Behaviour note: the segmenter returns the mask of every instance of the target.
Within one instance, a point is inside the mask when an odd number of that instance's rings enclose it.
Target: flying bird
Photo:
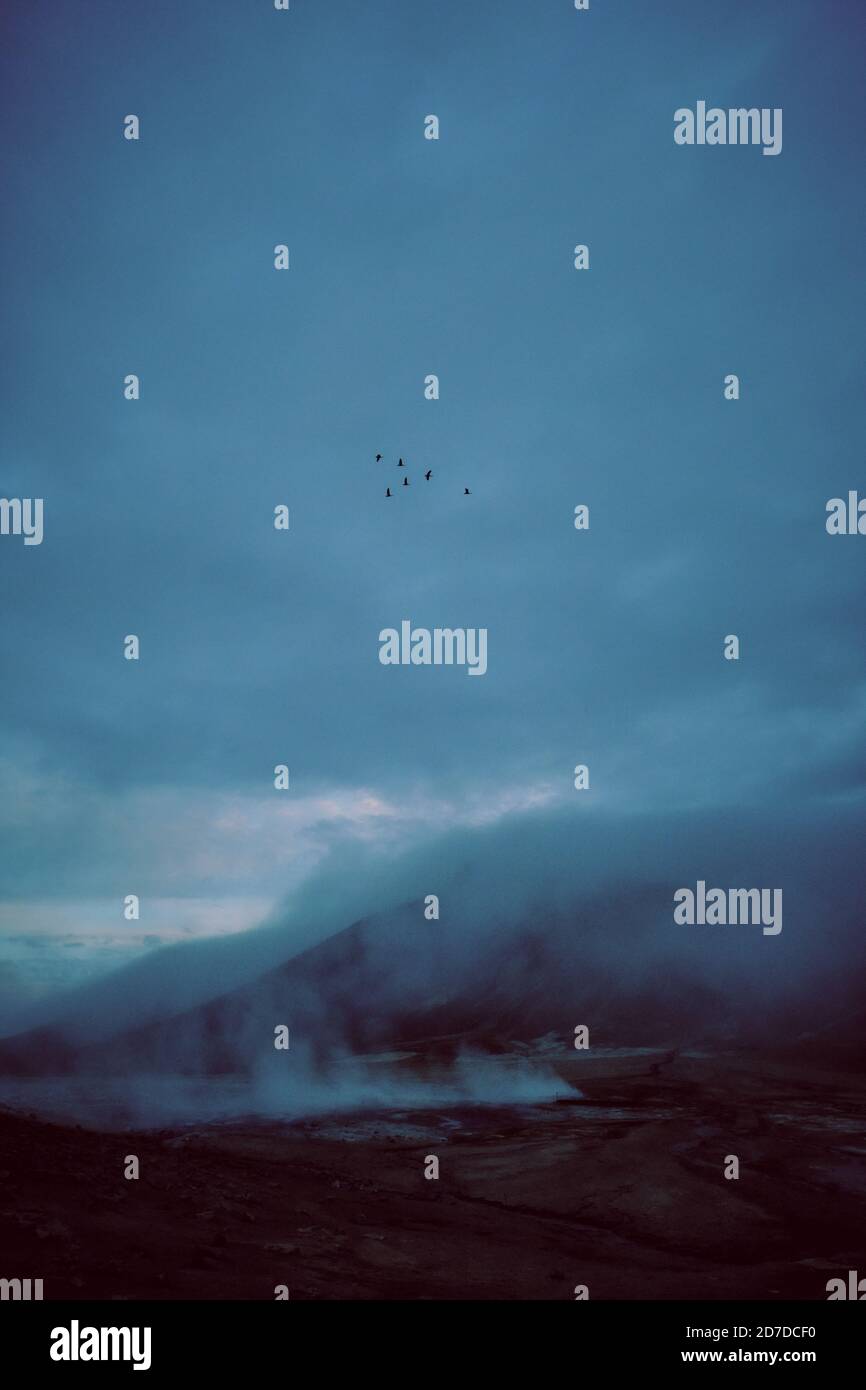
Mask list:
[[[428,470],[424,475],[425,479],[428,480],[431,478],[432,474],[432,470]]]
[[[386,487],[386,497],[391,497],[392,495],[389,486],[387,489]]]
[[[398,467],[403,467],[405,466],[402,458],[401,456],[398,463]]]
[[[381,453],[377,453],[376,456],[376,462],[381,461],[382,457]]]
[[[468,488],[464,487],[464,495],[470,495],[470,491]]]
[[[409,481],[408,476],[405,476],[403,482],[404,487],[409,485]]]

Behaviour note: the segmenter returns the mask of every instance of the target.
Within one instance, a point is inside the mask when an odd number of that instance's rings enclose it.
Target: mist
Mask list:
[[[587,1025],[597,1046],[788,1045],[821,1025],[825,1033],[856,1007],[865,952],[859,925],[865,873],[858,860],[859,806],[828,805],[819,830],[793,812],[650,817],[600,813],[582,808],[539,810],[472,830],[453,832],[393,861],[368,848],[344,845],[262,927],[236,936],[170,947],[67,996],[0,1047],[0,1070],[18,1075],[122,1076],[128,1103],[153,1122],[206,1102],[187,1087],[171,1090],[170,1077],[224,1077],[224,1094],[208,1091],[210,1110],[292,1114],[377,1104],[432,1104],[443,1099],[556,1094],[556,1082],[540,1060],[479,1075],[474,1056],[507,1051],[551,1032],[566,1049],[576,1025]],[[764,937],[759,925],[680,926],[673,921],[673,892],[702,878],[709,887],[771,887],[784,893],[784,928],[776,937]],[[420,1043],[442,1054],[436,1075],[387,1078],[363,1059],[372,1052]],[[289,1028],[290,1049],[274,1052],[274,1028]],[[425,898],[439,898],[439,920],[425,917]],[[246,1081],[241,1093],[229,1081],[240,1076]]]

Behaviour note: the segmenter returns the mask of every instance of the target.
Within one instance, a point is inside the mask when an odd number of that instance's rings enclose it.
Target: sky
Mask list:
[[[258,923],[332,855],[363,848],[386,863],[445,830],[486,826],[515,812],[573,804],[573,766],[589,765],[592,801],[608,815],[753,812],[770,826],[794,804],[821,822],[864,798],[866,674],[862,618],[866,538],[826,535],[826,500],[866,486],[863,464],[864,8],[853,0],[595,1],[582,13],[565,0],[415,3],[294,0],[285,14],[265,0],[71,0],[5,7],[0,62],[4,179],[0,496],[44,498],[44,543],[0,536],[0,1004],[78,981],[163,943],[229,933]],[[783,152],[675,145],[673,111],[697,103],[784,109]],[[379,632],[412,624],[488,629],[488,671],[380,665]],[[140,894],[141,920],[125,922],[121,902]],[[122,659],[127,633],[140,636],[141,660]],[[740,636],[740,661],[723,660],[726,634]],[[140,375],[141,400],[124,400],[126,374]],[[575,244],[590,246],[590,270],[573,269]],[[274,270],[274,245],[290,246],[290,270]],[[141,140],[122,138],[127,114],[140,116]],[[724,400],[726,374],[739,374],[741,399]],[[290,507],[290,530],[273,529],[273,508]],[[590,506],[590,530],[574,530],[576,505]],[[274,790],[273,767],[285,763],[291,788]],[[427,115],[439,116],[439,141],[423,138]],[[424,399],[429,373],[440,377],[440,399]]]

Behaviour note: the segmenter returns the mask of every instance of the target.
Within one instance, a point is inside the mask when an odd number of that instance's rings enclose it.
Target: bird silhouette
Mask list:
[[[403,480],[403,484],[404,486],[408,486],[409,484],[409,480],[407,475]]]
[[[381,461],[382,457],[381,453],[377,453],[376,456],[376,462]]]
[[[398,463],[398,467],[403,467],[405,466],[402,458],[401,456]]]
[[[464,490],[464,495],[471,495],[469,489],[465,487]]]
[[[389,486],[387,489],[386,487],[386,497],[391,497],[392,495]]]
[[[424,476],[426,480],[430,479],[432,475],[432,470],[428,470],[425,474]]]

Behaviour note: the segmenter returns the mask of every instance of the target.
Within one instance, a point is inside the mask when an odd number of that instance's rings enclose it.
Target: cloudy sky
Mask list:
[[[594,1],[586,14],[562,0],[406,4],[404,0],[295,0],[286,14],[262,0],[74,0],[64,5],[7,7],[0,88],[6,138],[1,496],[45,498],[44,544],[1,536],[2,630],[0,1000],[82,977],[158,943],[252,925],[342,842],[395,856],[437,831],[571,798],[573,765],[589,763],[593,798],[608,811],[779,808],[852,802],[865,787],[864,538],[826,535],[826,499],[866,486],[863,464],[863,9],[858,0]],[[381,666],[377,634],[407,617],[416,625],[488,628],[488,672]],[[783,151],[675,146],[673,112],[696,103],[784,108]],[[141,921],[124,922],[121,898],[141,894]],[[590,245],[590,272],[573,270],[574,244]],[[411,485],[385,497],[403,455]],[[739,634],[741,661],[722,659],[725,634]],[[291,270],[273,270],[274,244],[289,244]],[[125,634],[140,636],[141,661],[123,660]],[[272,789],[276,763],[291,767],[290,791]],[[738,373],[742,399],[724,401],[723,378]],[[276,504],[291,507],[290,531],[272,529]],[[124,400],[123,378],[140,375],[141,400]],[[574,531],[576,504],[590,505],[590,531]],[[142,122],[137,144],[121,134],[128,113]],[[422,138],[429,113],[442,123],[438,143]],[[440,400],[423,398],[428,373],[440,376]]]

